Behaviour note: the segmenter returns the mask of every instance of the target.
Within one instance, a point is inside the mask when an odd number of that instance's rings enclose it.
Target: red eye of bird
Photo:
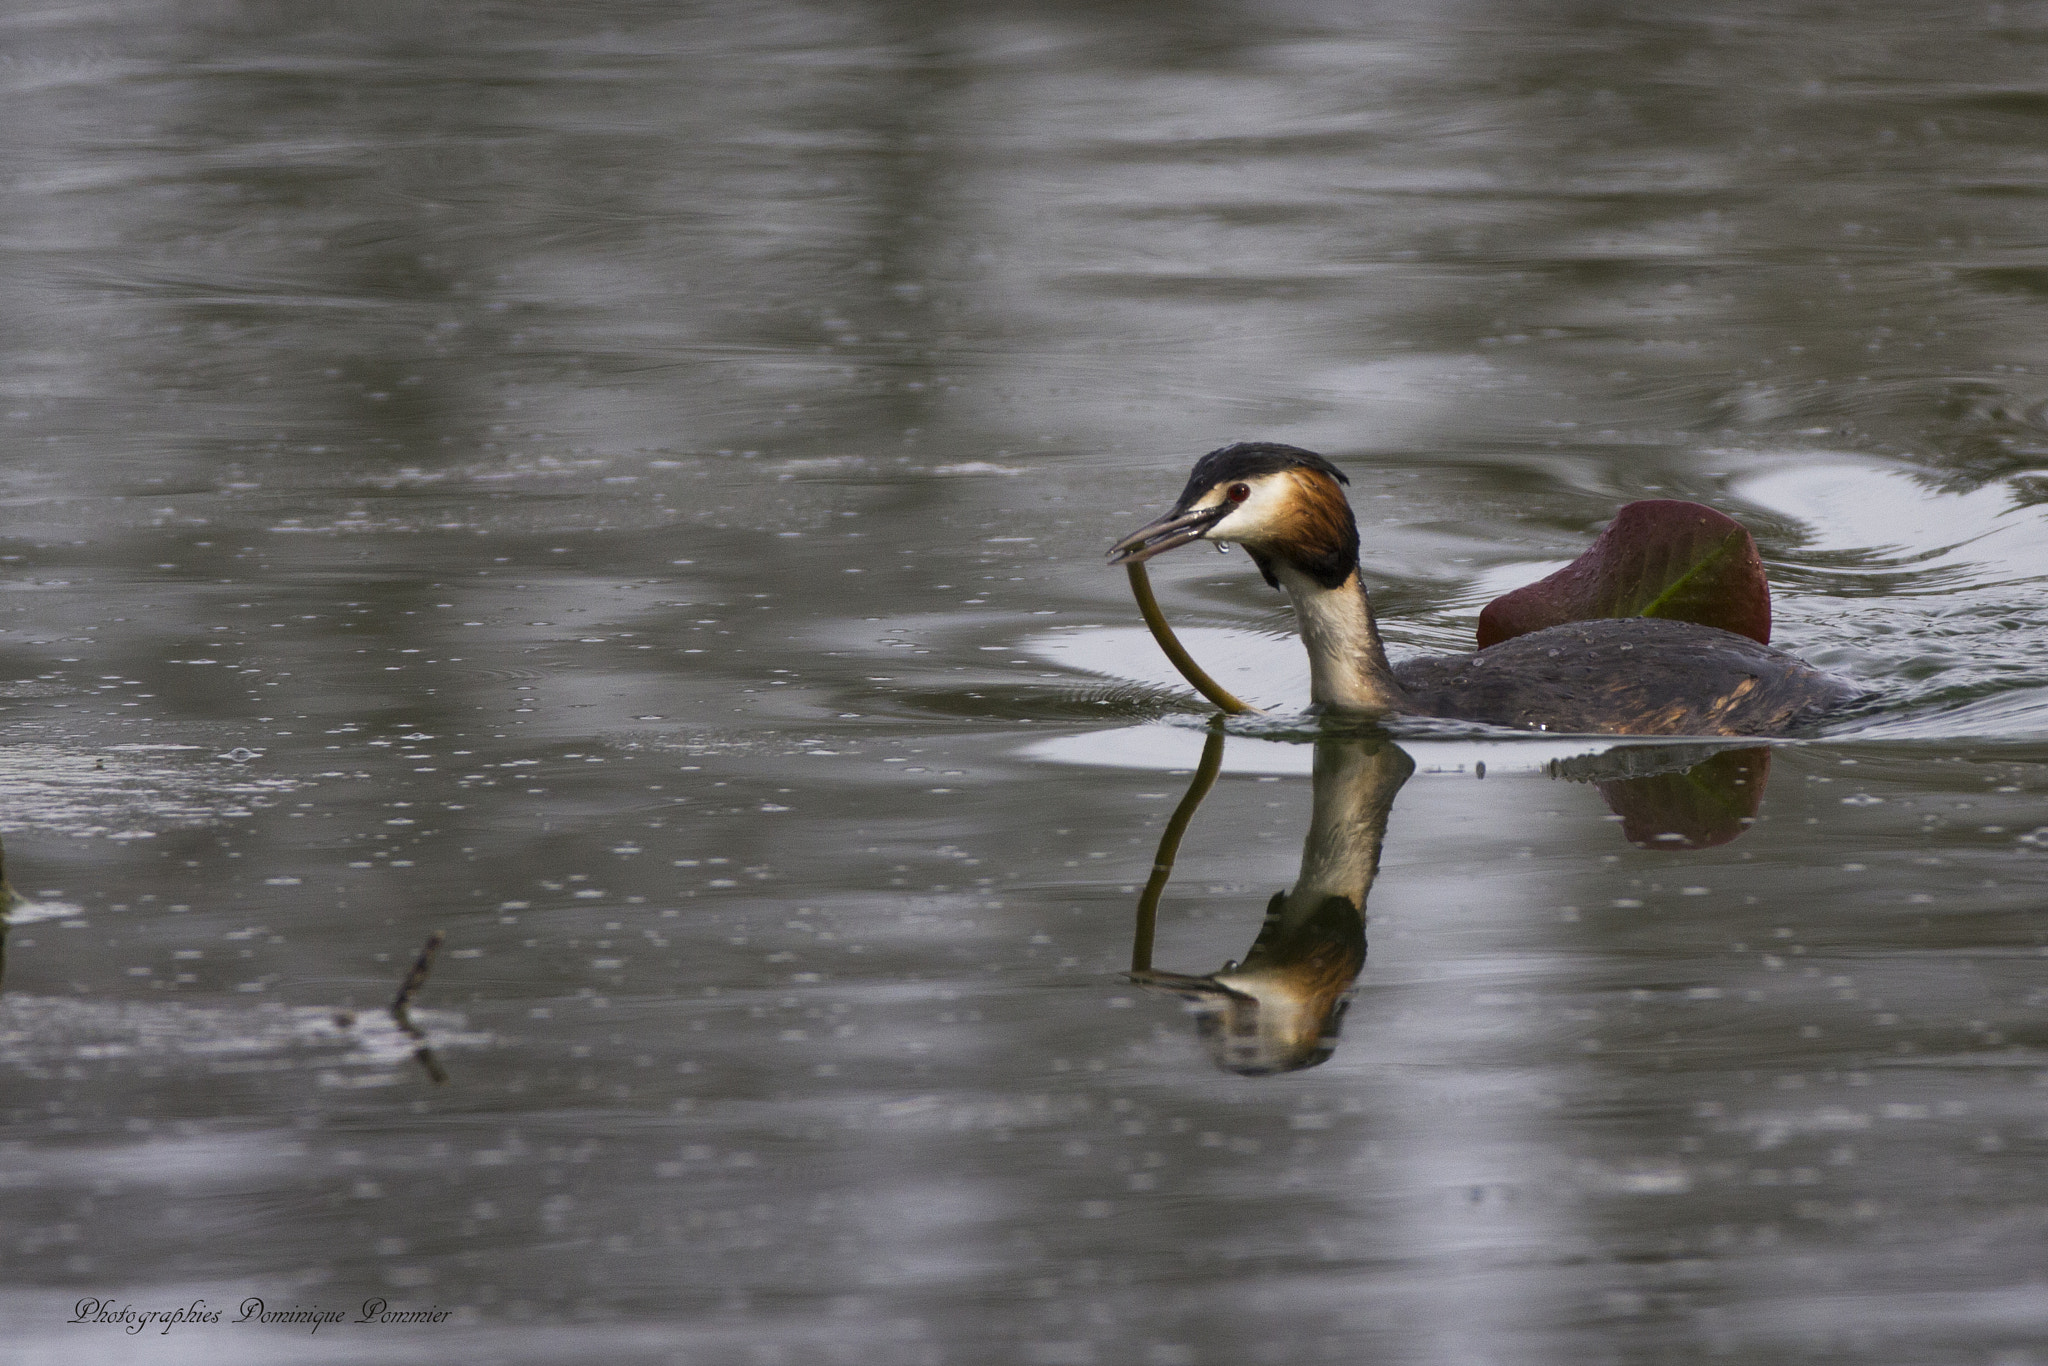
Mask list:
[[[1225,498],[1232,503],[1242,503],[1250,497],[1251,491],[1248,485],[1239,483],[1231,486],[1226,492]]]

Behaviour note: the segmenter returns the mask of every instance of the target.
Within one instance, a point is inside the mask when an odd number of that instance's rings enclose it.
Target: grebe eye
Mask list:
[[[1247,484],[1239,483],[1231,486],[1226,492],[1225,497],[1230,503],[1241,503],[1247,500],[1251,494],[1251,489]]]

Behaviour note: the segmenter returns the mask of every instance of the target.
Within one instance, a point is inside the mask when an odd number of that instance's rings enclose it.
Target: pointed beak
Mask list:
[[[1175,511],[1137,530],[1116,543],[1109,552],[1109,563],[1114,566],[1141,562],[1166,551],[1199,539],[1234,507],[1229,502],[1215,506],[1188,511]]]
[[[1249,1001],[1257,999],[1219,982],[1214,976],[1198,976],[1147,969],[1128,972],[1124,976],[1137,986],[1166,991],[1188,1000],[1220,1000],[1233,999]]]

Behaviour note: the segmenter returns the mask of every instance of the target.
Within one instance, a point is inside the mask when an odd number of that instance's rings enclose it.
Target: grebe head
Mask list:
[[[1243,544],[1270,584],[1279,585],[1272,568],[1275,561],[1292,565],[1326,588],[1342,584],[1358,566],[1358,536],[1355,522],[1341,486],[1349,479],[1325,457],[1303,449],[1272,443],[1237,443],[1208,453],[1197,462],[1176,504],[1167,514],[1119,541],[1110,552],[1111,564],[1135,563],[1196,540]]]

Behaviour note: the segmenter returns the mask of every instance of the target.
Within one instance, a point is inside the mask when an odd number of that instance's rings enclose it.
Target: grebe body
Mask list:
[[[1407,660],[1392,671],[1421,714],[1483,721],[1522,729],[1653,735],[1783,735],[1857,696],[1857,690],[1789,655],[1733,632],[1689,622],[1637,617],[1569,623],[1514,638],[1472,654]]]
[[[1272,443],[1241,443],[1212,452],[1200,459],[1173,510],[1115,545],[1111,562],[1129,564],[1197,540],[1242,544],[1269,583],[1289,594],[1311,665],[1311,699],[1318,710],[1382,716],[1415,715],[1467,720],[1525,729],[1583,733],[1770,736],[1788,733],[1857,698],[1860,690],[1785,653],[1733,632],[1686,621],[1651,617],[1595,618],[1532,631],[1469,654],[1411,659],[1390,666],[1358,568],[1359,538],[1340,470],[1316,453]]]

